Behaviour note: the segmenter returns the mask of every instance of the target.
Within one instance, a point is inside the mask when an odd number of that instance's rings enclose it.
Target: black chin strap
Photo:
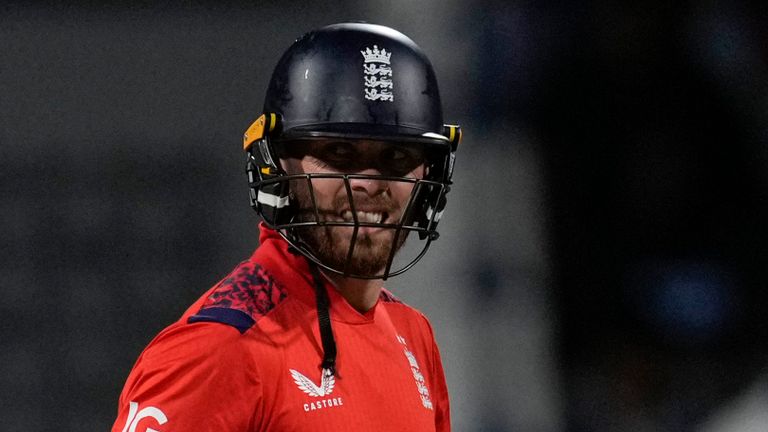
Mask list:
[[[313,278],[315,286],[319,328],[323,350],[323,359],[320,365],[324,372],[327,371],[327,376],[332,376],[336,374],[336,359],[337,351],[332,329],[329,311],[330,301],[321,275],[318,268],[314,263],[310,262],[309,265]]]

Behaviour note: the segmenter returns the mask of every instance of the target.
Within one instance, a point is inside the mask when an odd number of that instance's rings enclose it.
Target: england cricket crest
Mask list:
[[[405,338],[397,334],[397,339],[403,346],[405,356],[407,359],[411,369],[422,404],[426,409],[433,410],[433,404],[431,400],[429,390],[424,376],[421,372],[418,362],[414,354],[408,348]]]
[[[369,100],[377,100],[393,102],[394,98],[393,93],[393,88],[392,71],[390,63],[391,52],[387,52],[386,49],[380,49],[375,44],[372,49],[367,46],[365,50],[360,51],[364,59],[364,74],[365,98]]]

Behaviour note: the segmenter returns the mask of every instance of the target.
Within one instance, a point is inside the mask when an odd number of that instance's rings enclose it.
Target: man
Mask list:
[[[430,63],[416,44],[399,32],[383,26],[357,23],[333,25],[308,33],[293,44],[278,63],[269,85],[263,115],[249,128],[244,137],[252,205],[262,217],[260,244],[256,252],[188,309],[179,321],[162,331],[141,354],[120,396],[118,416],[112,431],[450,431],[448,397],[440,358],[428,320],[381,287],[382,280],[411,268],[437,236],[436,227],[444,206],[460,132],[457,126],[444,126],[436,80]],[[398,266],[394,257],[409,235],[423,244],[420,254]]]

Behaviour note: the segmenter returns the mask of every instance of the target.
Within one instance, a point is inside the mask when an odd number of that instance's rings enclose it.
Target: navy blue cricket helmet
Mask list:
[[[268,226],[276,230],[300,252],[326,270],[350,277],[369,278],[386,278],[406,271],[424,255],[431,241],[437,238],[437,226],[444,207],[453,169],[454,155],[461,138],[461,128],[443,123],[441,102],[435,73],[426,55],[409,37],[389,27],[364,23],[340,23],[314,30],[299,38],[283,55],[274,70],[267,90],[262,114],[244,134],[244,148],[248,154],[247,168],[252,205]],[[387,177],[388,181],[406,181],[415,184],[407,212],[398,223],[380,224],[359,221],[356,216],[350,221],[296,220],[297,209],[289,187],[292,181],[311,181],[313,175],[290,176],[282,169],[278,158],[291,152],[292,147],[308,140],[333,139],[393,141],[403,145],[411,145],[426,149],[426,176],[418,180]],[[351,226],[354,230],[348,256],[352,256],[358,227],[375,226],[394,230],[393,243],[414,230],[425,243],[420,255],[399,269],[391,269],[396,247],[392,250],[383,273],[367,275],[354,274],[323,262],[301,239],[301,233],[309,224],[316,227],[333,226]],[[348,184],[349,175],[337,175]],[[349,192],[350,204],[354,200]]]

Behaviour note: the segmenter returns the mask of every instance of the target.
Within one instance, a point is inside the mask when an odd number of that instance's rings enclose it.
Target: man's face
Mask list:
[[[310,173],[327,174],[354,174],[422,179],[425,171],[425,153],[417,146],[386,142],[326,139],[291,143],[284,146],[291,149],[288,156],[280,161],[289,175]],[[398,224],[405,210],[414,187],[414,183],[377,178],[357,179],[352,178],[349,182],[354,208],[359,222]],[[374,227],[359,227],[354,245],[354,252],[346,270],[350,274],[370,276],[380,273],[384,268],[392,250],[395,229]],[[322,262],[334,268],[343,270],[347,264],[347,257],[352,240],[353,227],[326,226],[301,228],[297,232]],[[315,179],[311,181],[320,221],[353,222],[352,207],[344,180],[339,178]],[[291,197],[299,206],[298,221],[316,221],[316,214],[308,184],[304,179],[290,182]],[[405,230],[400,235],[396,249],[403,245],[406,235]]]

